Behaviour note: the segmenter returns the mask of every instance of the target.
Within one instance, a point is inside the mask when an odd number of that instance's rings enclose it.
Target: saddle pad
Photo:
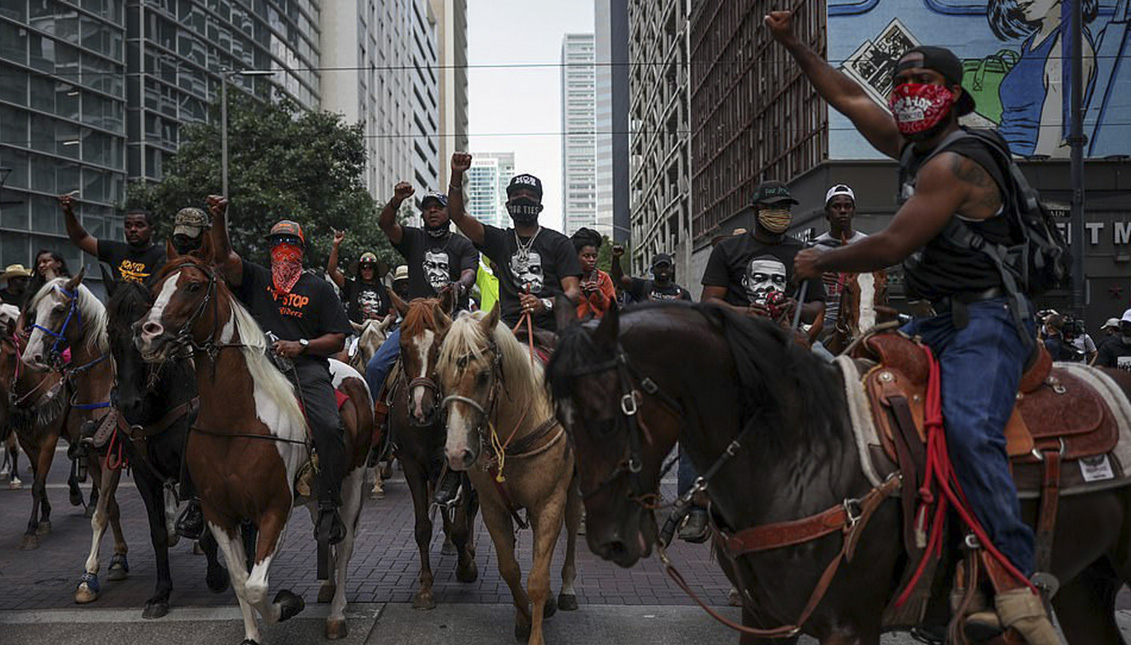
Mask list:
[[[1113,444],[1095,457],[1082,458],[1064,465],[1062,477],[1062,495],[1078,494],[1131,484],[1131,403],[1113,379],[1102,370],[1082,365],[1057,363],[1056,376],[1090,386],[1106,404],[1102,406],[1103,420],[1114,428]],[[868,364],[861,366],[852,358],[842,355],[833,360],[840,372],[861,469],[872,485],[879,486],[890,473],[898,470],[898,466],[887,451],[872,412],[872,404],[861,373],[874,369]],[[1039,497],[1042,465],[1034,459],[1026,463],[1014,461],[1013,468],[1021,499],[1027,499]],[[1015,409],[1014,417],[1024,422],[1025,411],[1018,414]],[[1069,445],[1072,440],[1070,435],[1065,440]]]
[[[339,411],[349,399],[349,396],[344,393],[340,390],[335,389],[336,404]]]

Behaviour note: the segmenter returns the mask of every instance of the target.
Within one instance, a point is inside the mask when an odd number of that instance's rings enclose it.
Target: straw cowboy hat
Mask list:
[[[33,274],[31,270],[26,268],[21,264],[14,264],[8,265],[0,276],[0,282],[19,277],[30,278]]]

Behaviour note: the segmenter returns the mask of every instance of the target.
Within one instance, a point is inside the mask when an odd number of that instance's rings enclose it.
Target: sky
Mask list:
[[[561,111],[560,80],[561,41],[565,33],[594,33],[594,8],[592,0],[468,0],[469,107],[470,152],[515,152],[516,172],[533,174],[541,179],[544,187],[542,225],[562,230]],[[545,67],[520,68],[502,67],[516,64],[549,64]],[[500,66],[487,68],[476,65]]]

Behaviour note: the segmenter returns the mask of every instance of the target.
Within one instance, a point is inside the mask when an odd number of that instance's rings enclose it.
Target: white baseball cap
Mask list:
[[[1123,314],[1121,320],[1122,321],[1131,322],[1131,309],[1127,309]]]
[[[855,204],[855,195],[853,190],[846,184],[836,184],[827,191],[825,204],[827,205],[834,197],[841,195],[848,196]]]
[[[1120,325],[1120,318],[1110,318],[1102,325],[1101,329],[1112,328],[1118,329]]]

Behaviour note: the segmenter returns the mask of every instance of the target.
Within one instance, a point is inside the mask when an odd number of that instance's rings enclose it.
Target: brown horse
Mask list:
[[[296,478],[309,457],[310,437],[294,388],[266,355],[269,345],[264,333],[211,267],[207,242],[202,258],[179,256],[169,247],[170,260],[154,289],[157,298],[147,316],[135,324],[136,343],[146,360],[160,362],[174,356],[192,355],[201,407],[187,446],[187,464],[199,493],[204,516],[223,553],[244,618],[246,645],[259,643],[260,632],[255,612],[271,623],[286,620],[305,608],[303,600],[286,589],[268,600],[270,566],[278,554],[295,498]],[[343,485],[341,514],[347,530],[346,538],[334,548],[335,570],[319,591],[319,601],[333,600],[325,627],[326,638],[335,639],[346,636],[345,605],[346,575],[360,517],[365,460],[370,445],[373,420],[369,393],[357,372],[336,361],[331,364],[335,385],[349,397],[341,412],[346,431],[348,473]],[[248,521],[258,530],[250,571],[240,524]]]
[[[873,486],[862,471],[840,371],[790,343],[776,326],[744,318],[718,307],[663,305],[639,307],[620,316],[610,311],[600,324],[565,330],[550,368],[550,378],[577,451],[580,481],[586,505],[588,546],[597,554],[627,568],[650,553],[658,537],[652,510],[663,458],[678,439],[704,476],[717,523],[735,530],[798,519],[862,498]],[[1120,636],[1114,613],[1116,592],[1131,579],[1131,487],[1061,497],[1051,571],[1062,583],[1052,602],[1065,635],[1071,643],[1118,643]],[[879,505],[857,541],[854,556],[839,566],[818,606],[799,629],[825,643],[879,643],[884,609],[898,591],[905,565],[899,501],[891,497]],[[797,622],[827,566],[841,553],[847,533],[839,531],[816,540],[721,560],[725,572],[744,594],[743,625],[768,629]],[[934,625],[945,625],[948,585],[940,585],[933,605],[943,614],[928,613]],[[1021,503],[1027,521],[1035,521],[1037,500]],[[1131,390],[1131,376],[1110,372],[1125,393]],[[765,641],[744,635],[742,643]]]
[[[27,310],[35,319],[22,359],[24,366],[33,371],[61,370],[70,396],[70,408],[66,415],[66,436],[72,441],[81,435],[84,423],[99,424],[110,414],[114,371],[107,331],[107,314],[104,306],[82,283],[84,270],[72,278],[59,277],[47,282],[29,302]],[[96,600],[101,592],[98,577],[101,540],[108,525],[112,528],[115,544],[108,571],[109,580],[124,580],[128,575],[127,547],[120,523],[120,510],[115,496],[122,470],[108,467],[112,452],[89,459],[91,475],[99,495],[91,521],[92,543],[75,595],[75,602],[82,604]],[[61,352],[68,347],[71,351],[71,362],[64,367],[61,362]],[[40,446],[40,459],[44,459],[43,450],[56,439]]]
[[[412,600],[415,609],[433,609],[435,605],[430,554],[433,524],[429,516],[429,506],[441,473],[444,457],[445,429],[440,416],[439,389],[435,381],[435,371],[443,337],[452,323],[446,312],[451,308],[450,293],[446,291],[442,299],[415,299],[409,305],[393,294],[393,300],[404,319],[400,328],[400,366],[390,377],[390,403],[389,426],[396,457],[400,460],[413,502],[415,521],[415,537],[420,555],[419,589]],[[456,578],[461,582],[474,582],[479,574],[475,563],[474,522],[478,509],[477,498],[467,485],[452,513],[442,512],[444,534],[450,537],[458,555]]]
[[[441,347],[437,370],[448,416],[445,452],[450,469],[467,472],[479,495],[483,517],[497,552],[499,572],[509,586],[515,607],[515,637],[537,645],[543,644],[542,622],[560,606],[564,610],[578,607],[574,590],[576,537],[581,519],[581,504],[574,478],[574,457],[563,430],[554,417],[553,404],[543,384],[543,368],[505,326],[501,326],[498,306],[491,311],[459,316],[451,325]],[[515,557],[515,522],[524,525],[518,513],[526,508],[533,531],[533,560],[526,590],[522,586],[520,567]],[[562,574],[562,590],[557,604],[550,595],[550,567],[555,546],[565,517],[566,551]]]
[[[885,271],[877,271],[872,273],[856,274],[841,274],[840,279],[844,281],[834,328],[824,342],[827,349],[834,354],[840,354],[855,340],[878,324],[895,319],[895,311],[888,307],[887,275]]]

